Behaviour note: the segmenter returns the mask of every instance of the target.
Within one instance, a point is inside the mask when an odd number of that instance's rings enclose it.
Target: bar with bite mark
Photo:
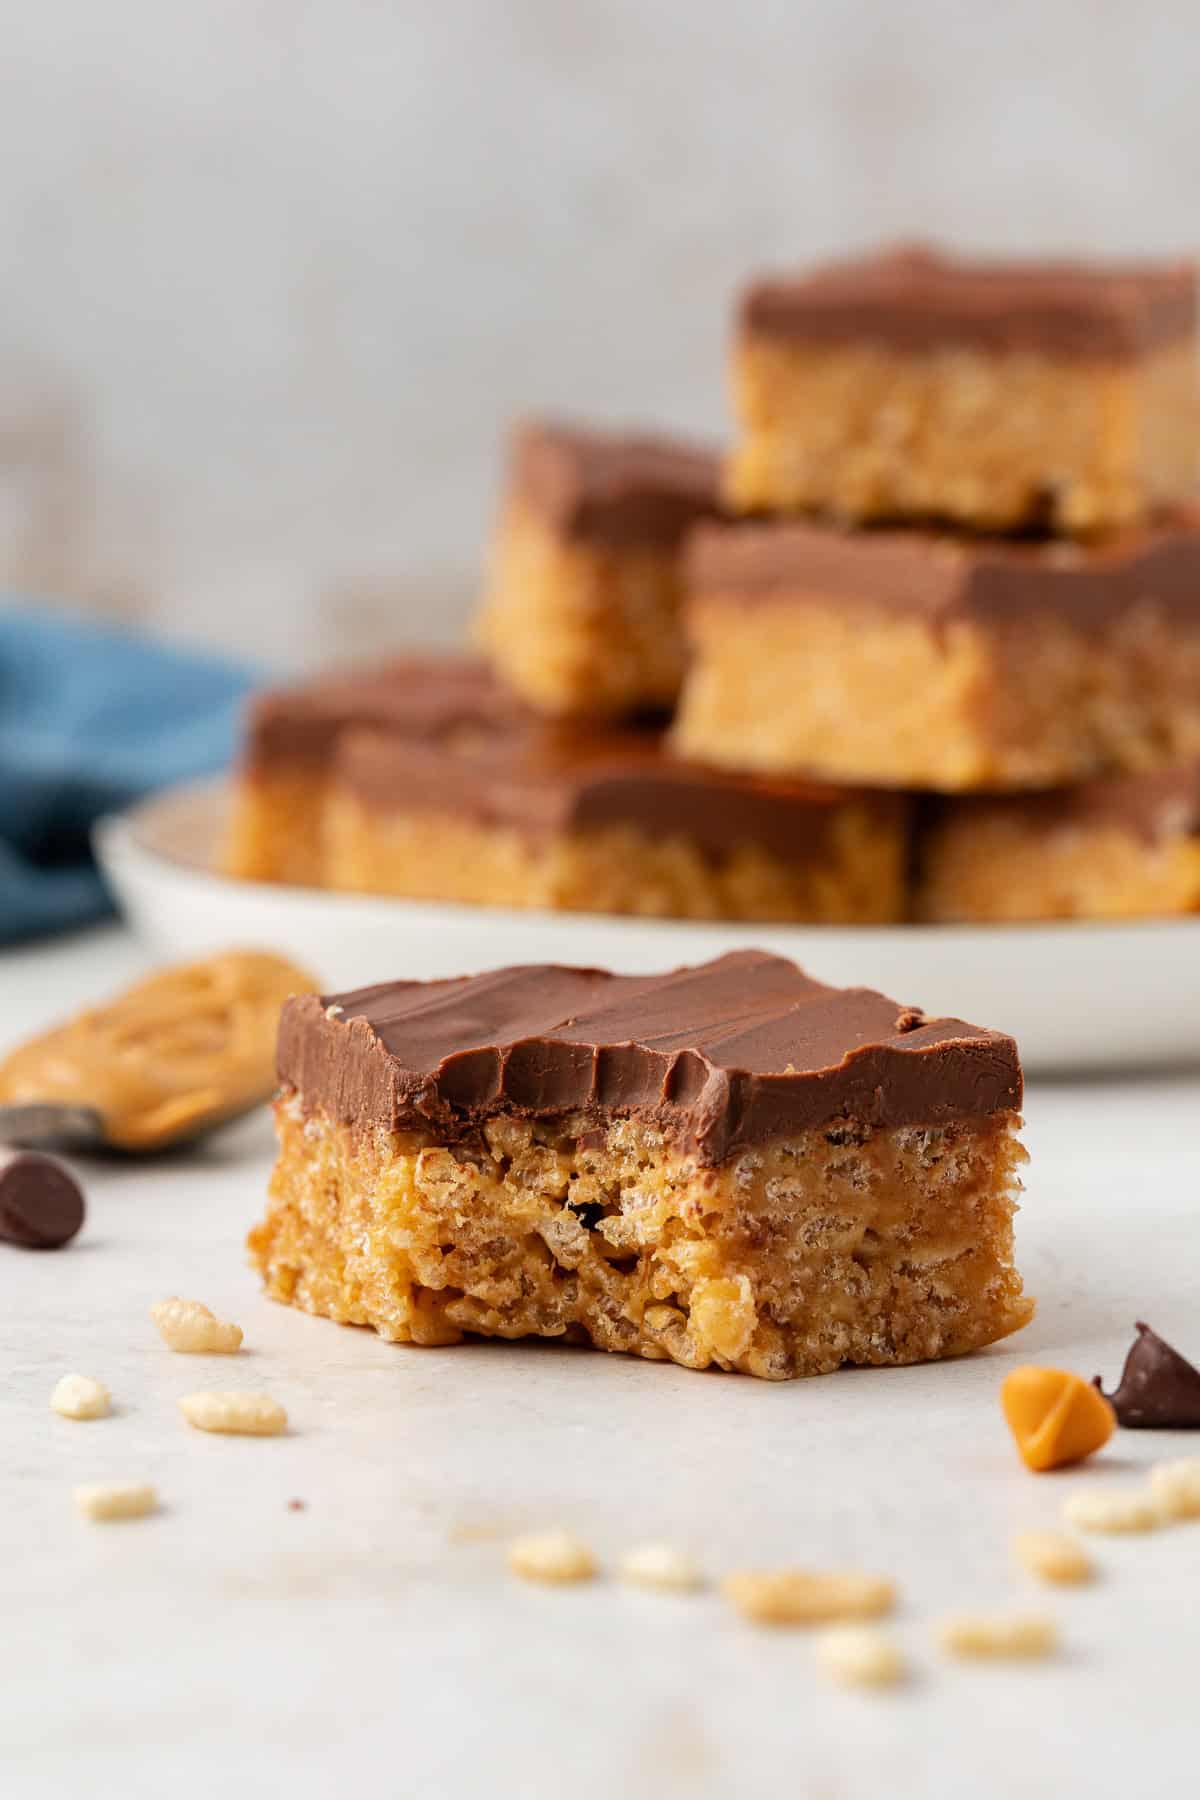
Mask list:
[[[407,1344],[450,1345],[467,1335],[558,1338],[700,1369],[716,1366],[776,1380],[852,1365],[900,1365],[967,1352],[1018,1329],[1033,1313],[1011,1259],[1023,1080],[1012,1039],[953,1019],[931,1019],[868,990],[827,988],[782,959],[750,950],[660,976],[618,976],[594,969],[518,967],[453,980],[390,983],[343,995],[289,1001],[279,1028],[279,1150],[266,1217],[250,1236],[250,1250],[271,1297]]]

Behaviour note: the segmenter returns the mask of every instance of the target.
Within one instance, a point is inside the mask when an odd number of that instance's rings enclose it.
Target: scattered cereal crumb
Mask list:
[[[219,1321],[207,1306],[198,1301],[174,1297],[156,1303],[150,1310],[152,1318],[165,1342],[172,1351],[187,1354],[232,1354],[240,1349],[243,1339],[242,1329],[235,1324]]]
[[[1149,1531],[1163,1523],[1162,1513],[1154,1495],[1149,1490],[1118,1490],[1095,1486],[1081,1489],[1068,1496],[1063,1505],[1063,1515],[1067,1523],[1081,1530],[1106,1533],[1135,1533]]]
[[[77,1486],[74,1491],[75,1504],[81,1514],[94,1522],[138,1518],[154,1512],[158,1506],[157,1490],[151,1484],[128,1482],[99,1482]]]
[[[200,1430],[219,1433],[266,1436],[283,1434],[287,1427],[287,1413],[282,1405],[264,1393],[244,1391],[200,1392],[179,1399],[180,1408],[189,1423]]]
[[[1032,1530],[1017,1535],[1013,1541],[1013,1550],[1016,1560],[1029,1571],[1044,1580],[1059,1584],[1078,1584],[1089,1580],[1094,1572],[1092,1561],[1083,1547],[1068,1534],[1051,1530]]]
[[[905,1677],[907,1671],[902,1651],[888,1635],[876,1627],[865,1625],[846,1625],[823,1631],[816,1641],[817,1660],[825,1673],[838,1682],[851,1686],[882,1687],[895,1685]]]
[[[697,1564],[689,1554],[665,1543],[649,1543],[632,1548],[620,1561],[619,1572],[622,1580],[633,1585],[666,1590],[687,1591],[698,1589],[703,1585],[703,1577]]]
[[[1200,1457],[1155,1464],[1151,1469],[1149,1477],[1151,1493],[1165,1515],[1173,1520],[1200,1518]]]
[[[90,1420],[106,1416],[110,1410],[111,1396],[106,1386],[93,1378],[75,1373],[63,1376],[54,1387],[50,1402],[51,1408],[61,1416],[75,1420]]]
[[[948,1654],[969,1658],[1039,1658],[1052,1654],[1058,1646],[1058,1629],[1055,1621],[1045,1614],[1013,1614],[1009,1615],[964,1613],[947,1617],[936,1627],[939,1644]]]
[[[553,1530],[517,1538],[509,1545],[508,1562],[512,1571],[524,1579],[549,1583],[569,1583],[589,1580],[595,1576],[597,1569],[595,1558],[589,1547],[569,1531]]]
[[[307,1502],[301,1498],[290,1498],[287,1503],[287,1510],[291,1512],[300,1512],[307,1509]]]
[[[772,1571],[737,1571],[726,1577],[721,1587],[730,1604],[754,1623],[779,1625],[816,1624],[875,1618],[890,1612],[895,1604],[895,1585],[885,1578],[854,1572],[836,1573],[784,1569]]]

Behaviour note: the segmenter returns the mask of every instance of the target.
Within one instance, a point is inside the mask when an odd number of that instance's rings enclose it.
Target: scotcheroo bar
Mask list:
[[[734,353],[735,404],[741,432],[728,477],[729,500],[740,511],[824,511],[853,520],[948,520],[978,529],[1045,528],[1085,536],[1139,521],[1158,508],[1187,500],[1200,474],[1196,374],[1196,288],[1193,268],[1181,263],[1018,262],[957,259],[918,245],[751,284],[741,301]]]
[[[344,671],[260,693],[251,701],[234,789],[232,813],[221,858],[226,872],[242,879],[310,885],[329,885],[324,825],[334,753],[340,737],[354,726],[373,726],[406,737],[457,745],[505,724],[520,709],[478,658],[430,654],[400,657],[373,668]]]
[[[1200,756],[1200,514],[1186,510],[1147,530],[1132,530],[1100,545],[953,538],[917,529],[851,532],[806,522],[698,528],[688,553],[690,665],[675,732],[680,754],[729,766],[779,773],[805,771],[824,779],[949,791],[1057,786],[1117,772],[1139,772]]]
[[[896,794],[725,772],[682,761],[668,752],[657,733],[535,726],[492,737],[481,754],[377,732],[350,733],[339,752],[329,805],[327,838],[333,883],[346,889],[485,904],[674,917],[876,923],[895,921],[904,914],[907,803]]]
[[[859,1364],[905,1364],[965,1352],[1015,1331],[1032,1315],[1011,1258],[1022,1082],[1016,1046],[1007,1036],[905,1008],[867,989],[829,989],[777,957],[748,951],[658,977],[615,976],[595,969],[520,967],[445,982],[395,982],[339,996],[291,1000],[280,1022],[279,1150],[266,1217],[249,1242],[271,1297],[402,1342],[447,1346],[467,1335],[558,1338],[702,1369],[714,1365],[776,1380]]]
[[[477,636],[499,674],[537,710],[560,717],[612,717],[665,708],[674,703],[683,670],[678,549],[695,520],[716,515],[719,466],[715,454],[669,439],[529,421],[513,434],[506,500],[498,523]]]
[[[978,922],[1064,918],[1127,918],[1200,913],[1200,762],[1188,766],[1036,794],[945,799],[929,808],[921,834],[916,912],[927,921]]]

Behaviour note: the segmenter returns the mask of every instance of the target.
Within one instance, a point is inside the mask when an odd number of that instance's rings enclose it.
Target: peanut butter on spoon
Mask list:
[[[306,972],[277,955],[259,951],[228,951],[193,963],[171,966],[16,1048],[0,1064],[0,1140],[19,1143],[107,1146],[129,1152],[151,1152],[197,1136],[267,1101],[275,1086],[275,1038],[280,1008],[290,995],[313,992],[316,984]]]

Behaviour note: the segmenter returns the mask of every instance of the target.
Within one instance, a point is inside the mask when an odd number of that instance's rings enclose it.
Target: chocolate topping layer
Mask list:
[[[1029,828],[1049,831],[1091,826],[1114,826],[1151,845],[1176,837],[1200,834],[1200,762],[1145,773],[1090,781],[1067,788],[1020,794],[929,798],[924,815],[932,825],[947,820],[1010,818]]]
[[[686,552],[686,581],[693,598],[712,594],[732,604],[835,602],[919,614],[933,623],[957,617],[996,622],[1054,612],[1080,626],[1103,625],[1140,602],[1155,602],[1170,614],[1200,619],[1200,512],[1186,508],[1151,528],[1134,529],[1098,545],[1063,542],[956,538],[924,529],[851,531],[805,522],[697,527]]]
[[[1142,1321],[1135,1324],[1138,1335],[1128,1353],[1117,1390],[1107,1397],[1122,1427],[1157,1429],[1200,1428],[1200,1371]],[[1092,1384],[1103,1393],[1100,1376],[1096,1376]]]
[[[713,856],[727,854],[741,844],[753,844],[788,862],[801,862],[824,849],[842,809],[849,803],[868,803],[892,817],[904,803],[899,797],[796,780],[774,779],[719,771],[672,756],[656,733],[627,731],[598,732],[534,726],[489,740],[485,752],[464,753],[429,744],[412,744],[378,732],[354,732],[345,739],[336,762],[338,780],[376,810],[449,812],[485,825],[511,828],[536,838],[615,825],[634,826],[654,838],[685,836]]]
[[[417,739],[445,740],[498,727],[522,715],[524,709],[497,681],[482,658],[431,654],[404,656],[371,668],[339,671],[302,684],[265,691],[253,698],[247,723],[245,761],[251,769],[282,763],[322,763],[329,757],[340,733],[355,725],[373,725]]]
[[[1188,263],[987,260],[956,258],[927,245],[901,245],[797,275],[768,276],[753,283],[742,298],[738,319],[741,332],[825,345],[871,342],[906,353],[959,344],[987,351],[1028,350],[1071,358],[1121,359],[1195,333],[1197,318],[1195,269]]]
[[[516,429],[511,449],[510,497],[538,512],[559,532],[574,540],[608,546],[674,548],[697,518],[718,516],[719,457],[707,449],[661,437],[590,430],[544,421],[528,421]]]
[[[302,1104],[352,1126],[428,1130],[442,1143],[469,1138],[497,1114],[548,1120],[576,1114],[587,1130],[635,1114],[684,1143],[703,1164],[715,1165],[749,1145],[851,1120],[870,1126],[930,1125],[1015,1111],[1023,1098],[1019,1057],[1012,1038],[952,1019],[930,1019],[867,989],[835,989],[812,980],[788,960],[747,950],[659,976],[620,976],[593,969],[527,965],[443,982],[393,982],[333,997],[299,997],[286,1003],[280,1025],[278,1065],[281,1081],[299,1092]]]

